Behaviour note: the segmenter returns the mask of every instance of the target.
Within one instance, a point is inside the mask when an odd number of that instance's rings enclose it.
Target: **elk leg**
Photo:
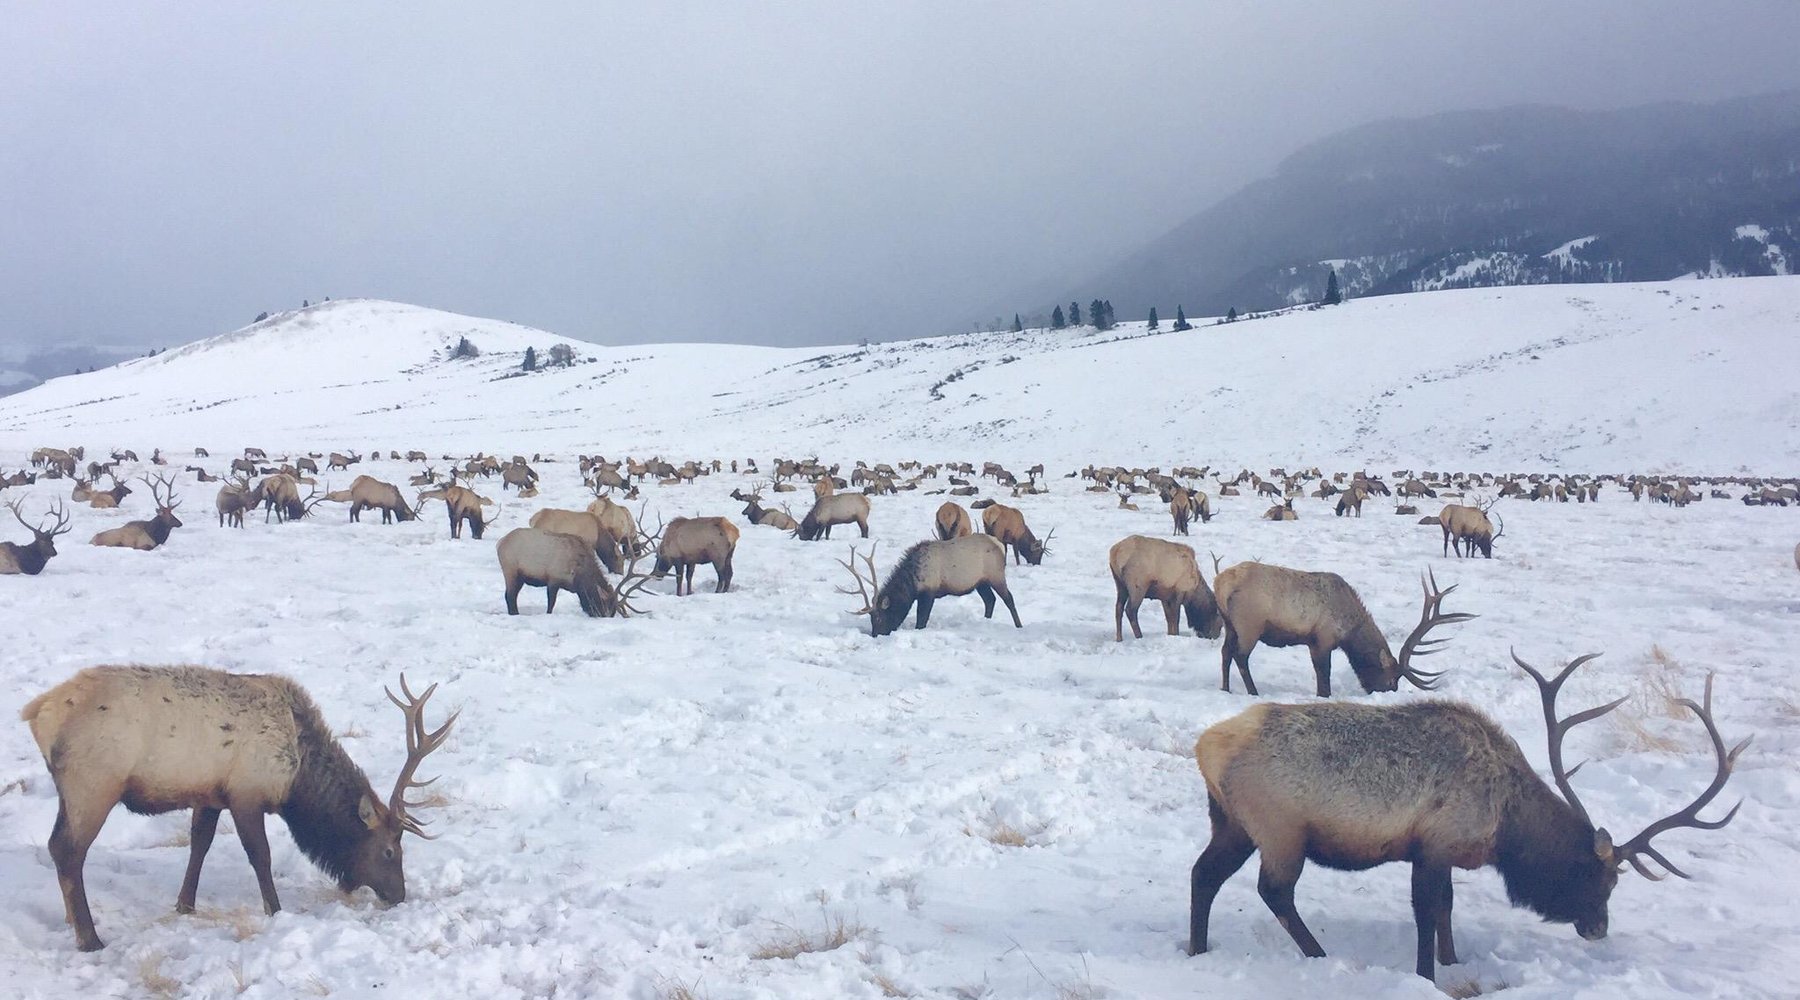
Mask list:
[[[518,603],[517,599],[523,585],[522,580],[509,572],[505,580],[505,601],[508,615],[519,615]]]
[[[106,812],[90,817],[78,808],[76,816],[70,816],[67,797],[59,801],[58,813],[48,845],[49,852],[57,870],[59,884],[64,898],[66,920],[74,926],[79,951],[97,951],[105,946],[97,935],[85,891],[84,866],[88,850],[105,820]]]
[[[1007,608],[1017,629],[1023,627],[1012,596],[1009,589],[1002,584],[989,588],[996,592]]]
[[[869,528],[866,519],[858,521],[861,537],[865,539],[869,537]]]
[[[1208,951],[1207,935],[1211,906],[1222,884],[1241,868],[1255,850],[1255,845],[1243,829],[1228,819],[1216,803],[1209,798],[1209,811],[1212,822],[1212,838],[1192,868],[1189,955],[1197,955]]]
[[[991,620],[996,604],[996,593],[992,586],[985,584],[978,584],[976,588],[977,593],[984,605],[984,617]]]
[[[686,565],[684,573],[686,582],[686,595],[691,596],[694,592],[693,578],[697,569],[698,563],[690,563]]]
[[[1329,647],[1314,647],[1311,651],[1313,665],[1316,677],[1316,695],[1321,698],[1330,697],[1331,691],[1331,651]]]
[[[727,560],[715,566],[718,577],[715,593],[729,592],[732,576],[732,567],[730,561]]]
[[[1122,642],[1124,617],[1129,595],[1127,589],[1122,583],[1117,583],[1116,587],[1115,618],[1115,641]],[[1133,632],[1136,632],[1135,623]]]
[[[1446,528],[1443,534],[1443,547],[1442,556],[1447,558],[1449,553],[1449,548],[1451,536],[1450,531]]]
[[[266,913],[272,915],[281,909],[272,877],[270,853],[264,823],[264,815],[260,809],[232,806],[231,813],[240,840],[259,884]]]
[[[1167,634],[1171,636],[1178,636],[1180,632],[1179,622],[1181,610],[1179,602],[1174,597],[1165,597],[1162,601],[1166,616],[1168,629]]]
[[[190,831],[190,860],[178,898],[176,913],[191,915],[194,911],[200,874],[205,857],[213,841],[221,811],[215,808],[198,807],[193,810]]]
[[[1437,938],[1438,930],[1448,924],[1449,890],[1449,868],[1415,860],[1412,875],[1412,901],[1417,933],[1417,975],[1433,980],[1435,971],[1433,956],[1434,948],[1443,948]]]
[[[1283,927],[1307,957],[1325,957],[1325,952],[1300,917],[1294,905],[1294,886],[1304,865],[1304,856],[1296,856],[1290,864],[1280,860],[1272,861],[1269,854],[1265,849],[1258,884],[1258,893]]]
[[[921,594],[917,599],[917,612],[915,622],[915,629],[925,629],[935,599],[929,595]]]
[[[1451,927],[1451,916],[1453,904],[1453,887],[1450,868],[1446,865],[1440,872],[1436,935],[1437,939],[1437,955],[1438,963],[1444,965],[1453,965],[1459,962],[1455,950]]]
[[[560,589],[555,584],[546,584],[547,596],[547,614],[554,612],[554,606]]]

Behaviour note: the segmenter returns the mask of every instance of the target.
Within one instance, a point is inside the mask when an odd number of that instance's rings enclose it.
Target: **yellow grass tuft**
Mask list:
[[[989,814],[979,827],[965,826],[963,832],[969,836],[978,836],[998,846],[1016,848],[1029,846],[1034,837],[1042,833],[1041,829],[1027,831],[1014,826],[996,814]]]
[[[821,930],[815,933],[805,931],[791,925],[778,924],[779,932],[753,952],[751,958],[759,960],[777,959],[791,960],[803,954],[831,951],[840,948],[867,933],[867,928],[858,922],[825,912]]]
[[[1504,980],[1500,980],[1491,987],[1484,987],[1479,981],[1470,980],[1460,983],[1447,984],[1441,987],[1443,993],[1455,1000],[1466,1000],[1489,993],[1498,992],[1511,988],[1511,984]]]
[[[161,967],[165,958],[161,953],[150,953],[140,960],[138,970],[140,981],[148,993],[157,997],[176,997],[183,987],[180,982],[164,974]]]

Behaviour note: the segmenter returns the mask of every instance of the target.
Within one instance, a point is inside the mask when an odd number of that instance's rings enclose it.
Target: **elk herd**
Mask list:
[[[1307,647],[1319,702],[1255,705],[1204,730],[1194,747],[1212,835],[1192,869],[1188,951],[1205,953],[1212,904],[1223,883],[1254,854],[1261,854],[1257,893],[1305,956],[1325,954],[1295,907],[1294,886],[1306,861],[1353,871],[1400,860],[1411,864],[1419,976],[1458,960],[1450,925],[1453,869],[1498,868],[1510,900],[1591,939],[1607,934],[1607,903],[1622,868],[1687,877],[1651,844],[1673,828],[1718,830],[1736,815],[1698,816],[1724,787],[1749,739],[1727,748],[1713,718],[1710,676],[1701,702],[1680,701],[1702,723],[1715,757],[1715,779],[1689,806],[1619,843],[1585,813],[1561,758],[1562,737],[1624,701],[1558,717],[1556,694],[1587,655],[1548,677],[1512,657],[1539,688],[1555,791],[1535,773],[1512,738],[1475,706],[1447,700],[1330,701],[1332,653],[1341,653],[1365,693],[1435,688],[1448,671],[1423,671],[1416,661],[1445,647],[1432,631],[1476,617],[1441,608],[1451,591],[1426,570],[1419,619],[1395,649],[1355,589],[1341,575],[1249,561],[1226,566],[1214,555],[1210,585],[1190,545],[1133,532],[1109,548],[1116,642],[1143,638],[1138,611],[1146,600],[1162,604],[1167,632],[1220,641],[1221,690],[1231,691],[1234,667],[1248,696],[1259,695],[1248,664],[1256,647]],[[191,809],[190,859],[175,909],[192,913],[202,864],[222,812],[230,811],[269,912],[279,909],[262,817],[280,813],[302,851],[346,891],[368,885],[385,904],[404,901],[403,833],[424,834],[406,797],[421,759],[443,745],[457,716],[428,731],[422,716],[435,685],[416,698],[401,677],[407,756],[390,797],[381,801],[303,689],[285,677],[229,674],[201,667],[90,667],[34,699],[22,710],[60,797],[49,849],[78,948],[101,948],[83,882],[83,861],[108,814],[120,803],[138,814]],[[1439,528],[1442,557],[1494,559],[1505,529],[1496,502],[1601,503],[1602,490],[1681,508],[1741,488],[1744,504],[1785,507],[1795,499],[1792,480],[1394,472],[1397,487],[1368,472],[1163,470],[1090,466],[1064,476],[1107,498],[1092,518],[1166,504],[1174,537],[1215,520],[1214,496],[1268,498],[1267,521],[1296,521],[1310,508],[1359,519],[1371,497],[1395,497],[1396,513],[1416,514],[1420,498],[1447,501],[1417,522]],[[665,505],[684,505],[695,482],[726,470],[724,460],[674,462],[582,456],[575,463],[592,502],[583,507],[541,507],[496,542],[506,613],[517,616],[523,587],[544,588],[546,613],[566,589],[591,618],[631,617],[647,584],[674,574],[674,597],[694,595],[696,568],[711,566],[715,595],[732,591],[741,530],[728,516],[695,513],[648,525],[624,503],[655,484]],[[1016,630],[1025,628],[1007,572],[1069,572],[1046,564],[1055,530],[1038,537],[1021,508],[987,496],[967,506],[947,498],[882,577],[872,547],[839,560],[872,638],[928,625],[936,600],[978,594],[986,619],[1003,603]],[[218,481],[217,525],[240,529],[257,508],[279,523],[307,520],[321,503],[347,504],[349,523],[376,509],[384,526],[419,521],[429,501],[443,502],[451,539],[481,539],[502,513],[480,482],[495,477],[520,500],[533,499],[554,457],[445,456],[447,475],[428,464],[407,480],[414,493],[365,473],[340,490],[318,489],[318,454],[276,459],[249,447],[222,478],[194,465],[198,482]],[[767,526],[803,542],[829,539],[834,525],[871,538],[872,499],[913,490],[969,498],[986,489],[1016,500],[1048,492],[1041,464],[1021,480],[997,463],[856,464],[846,476],[814,459],[773,459],[767,477],[730,493],[753,531]],[[74,481],[69,501],[115,509],[134,491],[113,473],[136,456],[118,451],[77,480],[83,449],[40,448],[29,459],[36,472],[0,478],[0,488],[32,486],[40,476]],[[4,503],[31,540],[0,543],[0,574],[41,575],[73,518],[59,499],[33,524],[18,498]],[[155,514],[98,532],[92,544],[154,551],[181,525],[173,476],[143,475]],[[765,493],[813,493],[804,517],[764,506]],[[373,450],[329,453],[328,472],[382,459]],[[754,459],[728,463],[737,476],[763,476]],[[415,449],[391,461],[430,462]]]

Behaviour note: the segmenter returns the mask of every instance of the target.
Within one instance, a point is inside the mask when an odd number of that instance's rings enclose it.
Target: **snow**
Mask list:
[[[1571,240],[1542,255],[1544,259],[1554,260],[1566,267],[1573,263],[1573,252],[1587,246],[1597,239],[1598,235],[1591,235]]]
[[[1131,532],[1167,537],[1170,521],[1151,496],[1134,513],[1062,476],[1081,463],[1256,453],[1255,468],[1360,451],[1378,470],[1486,426],[1490,451],[1454,455],[1455,467],[1735,467],[1790,474],[1796,442],[1791,278],[1685,285],[1486,290],[1376,299],[1180,335],[989,335],[830,351],[688,346],[605,348],[571,370],[497,381],[508,351],[558,342],[552,335],[378,303],[341,306],[368,319],[354,339],[320,324],[264,350],[257,335],[52,383],[0,404],[0,458],[16,467],[29,443],[212,446],[214,468],[243,445],[556,452],[535,501],[505,495],[488,540],[449,540],[437,505],[418,523],[352,525],[330,504],[301,524],[217,528],[205,486],[184,487],[186,524],[156,553],[87,547],[88,534],[148,513],[142,489],[118,511],[76,510],[75,531],[40,578],[0,577],[12,708],[89,663],[188,662],[297,677],[383,792],[403,757],[398,717],[381,684],[440,682],[434,708],[465,710],[446,748],[425,765],[444,801],[428,817],[441,840],[407,844],[408,902],[383,910],[366,891],[346,899],[269,823],[282,913],[267,918],[226,819],[190,918],[171,913],[185,863],[186,816],[113,815],[87,861],[88,889],[106,951],[75,952],[45,847],[57,799],[23,724],[0,728],[0,972],[24,997],[553,996],[862,997],[1190,997],[1443,996],[1415,976],[1406,866],[1343,874],[1310,865],[1298,886],[1298,906],[1331,957],[1304,960],[1256,896],[1253,867],[1228,881],[1214,909],[1211,954],[1185,956],[1188,872],[1210,829],[1191,747],[1199,731],[1260,701],[1217,690],[1218,641],[1162,635],[1145,608],[1146,639],[1114,643],[1106,547]],[[1326,501],[1298,499],[1299,522],[1261,522],[1262,500],[1215,497],[1219,515],[1190,538],[1211,578],[1209,553],[1343,573],[1395,644],[1417,618],[1421,572],[1458,587],[1444,607],[1482,615],[1451,630],[1442,695],[1478,704],[1544,769],[1539,701],[1507,650],[1541,665],[1600,650],[1564,695],[1571,708],[1633,694],[1622,712],[1570,737],[1585,806],[1620,839],[1687,802],[1712,775],[1700,727],[1668,713],[1658,683],[1697,697],[1706,672],[1717,671],[1717,717],[1727,739],[1757,734],[1712,816],[1742,796],[1744,810],[1724,832],[1675,832],[1659,842],[1693,880],[1620,878],[1607,940],[1591,943],[1509,905],[1494,872],[1458,873],[1455,928],[1463,961],[1437,980],[1517,997],[1789,996],[1800,941],[1791,901],[1800,813],[1800,685],[1790,666],[1800,635],[1795,511],[1711,500],[1677,511],[1608,488],[1596,505],[1500,503],[1505,530],[1492,561],[1441,558],[1438,532],[1371,502],[1363,519],[1332,518]],[[1051,494],[1011,501],[1056,538],[1044,565],[1008,567],[1025,629],[982,617],[975,597],[939,601],[927,630],[871,639],[838,587],[853,536],[816,544],[744,525],[733,592],[674,598],[663,580],[638,619],[592,620],[527,590],[519,618],[505,616],[492,542],[541,507],[585,504],[571,450],[708,458],[816,451],[824,460],[1043,459]],[[879,566],[927,534],[939,497],[919,492],[873,500]],[[688,486],[644,486],[650,515],[739,513],[728,493],[754,480],[723,472]],[[1313,683],[1305,651],[1260,649],[1252,662],[1265,701],[1308,701]],[[791,958],[755,956],[795,932],[811,937],[842,920],[844,945]],[[494,346],[473,363],[429,359],[459,327]],[[196,372],[224,350],[266,360],[218,387]],[[1400,703],[1421,693],[1363,695],[1337,657],[1336,698]],[[303,365],[336,388],[271,391]],[[7,490],[32,517],[62,486]],[[373,460],[356,470],[401,482],[414,465]],[[935,410],[926,389],[963,369]]]

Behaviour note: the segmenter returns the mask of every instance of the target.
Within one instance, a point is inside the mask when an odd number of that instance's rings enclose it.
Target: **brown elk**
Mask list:
[[[319,470],[315,461],[311,457],[302,456],[295,461],[294,466],[296,473],[309,473],[314,475],[318,474]]]
[[[1342,650],[1365,691],[1394,691],[1402,677],[1421,689],[1430,689],[1440,673],[1415,669],[1412,658],[1440,651],[1444,639],[1426,639],[1427,632],[1438,626],[1470,620],[1477,616],[1467,613],[1445,614],[1440,611],[1441,601],[1455,586],[1440,591],[1429,571],[1424,586],[1424,603],[1420,622],[1404,640],[1398,660],[1355,591],[1338,574],[1307,572],[1248,561],[1217,573],[1214,582],[1215,595],[1225,621],[1222,648],[1222,689],[1230,691],[1230,672],[1234,660],[1249,695],[1258,693],[1248,669],[1249,654],[1259,642],[1274,647],[1308,645],[1315,671],[1317,696],[1328,697],[1331,692],[1330,657],[1333,650]]]
[[[972,524],[967,510],[953,501],[946,501],[937,509],[934,519],[936,536],[940,541],[967,536],[972,533]]]
[[[414,509],[419,511],[427,500],[441,500],[445,502],[449,519],[450,532],[453,539],[460,539],[464,523],[468,526],[473,538],[478,540],[482,538],[484,531],[500,516],[497,509],[494,518],[483,518],[481,507],[494,505],[493,501],[481,496],[469,488],[452,484],[421,492],[416,498]]]
[[[1348,513],[1352,513],[1360,519],[1362,512],[1362,506],[1367,494],[1360,486],[1354,485],[1340,494],[1335,510],[1336,516],[1342,517]]]
[[[309,493],[303,497],[299,492],[300,480],[293,476],[282,474],[276,474],[267,477],[259,483],[265,508],[265,523],[272,514],[278,522],[297,521],[303,519],[320,503],[331,498],[327,495],[319,495],[316,488],[309,488]]]
[[[1417,929],[1416,973],[1430,979],[1437,963],[1457,963],[1450,921],[1453,898],[1452,869],[1498,868],[1510,901],[1555,922],[1571,923],[1584,940],[1598,940],[1608,933],[1608,902],[1625,863],[1652,880],[1662,879],[1647,863],[1688,878],[1651,844],[1656,835],[1675,829],[1719,830],[1736,815],[1737,806],[1715,821],[1698,815],[1722,790],[1749,738],[1727,750],[1712,716],[1712,677],[1708,675],[1702,704],[1680,699],[1700,719],[1717,760],[1713,781],[1692,803],[1619,845],[1592,822],[1569,781],[1576,769],[1562,766],[1562,741],[1570,729],[1616,708],[1622,699],[1558,720],[1554,703],[1561,684],[1592,655],[1577,658],[1549,681],[1514,655],[1539,686],[1548,738],[1550,770],[1560,796],[1535,773],[1514,740],[1478,709],[1463,703],[1259,705],[1207,729],[1196,743],[1195,756],[1206,783],[1212,838],[1191,871],[1190,954],[1206,952],[1210,908],[1221,885],[1256,852],[1262,852],[1258,893],[1306,956],[1325,955],[1294,907],[1294,886],[1307,860],[1349,871],[1402,860],[1412,863],[1412,899]]]
[[[352,522],[359,521],[361,512],[365,509],[380,509],[383,523],[406,522],[417,519],[416,511],[405,502],[397,486],[361,474],[350,484],[348,501],[350,505],[349,517]]]
[[[1137,512],[1140,508],[1134,503],[1130,502],[1128,494],[1122,492],[1118,494],[1118,509]]]
[[[840,561],[854,576],[857,589],[838,588],[841,593],[859,595],[865,606],[854,614],[870,614],[871,635],[877,637],[895,632],[916,602],[918,609],[914,629],[925,629],[933,604],[938,598],[978,593],[984,603],[984,617],[992,619],[997,598],[1004,602],[1017,628],[1023,627],[1005,578],[1006,552],[996,539],[985,535],[970,535],[954,539],[922,541],[908,548],[878,591],[873,546],[864,560],[870,574],[866,581],[857,568],[854,547],[849,561]]]
[[[1504,530],[1501,522],[1500,533],[1496,533],[1494,525],[1487,516],[1487,508],[1448,504],[1442,508],[1437,518],[1442,530],[1445,557],[1453,547],[1459,557],[1472,556],[1478,547],[1485,558],[1492,558],[1492,546]]]
[[[1022,514],[1018,509],[995,503],[982,512],[983,531],[999,541],[1012,552],[1015,564],[1021,560],[1032,565],[1039,565],[1047,552],[1047,546],[1054,533],[1054,529],[1042,540],[1037,539],[1026,524]]]
[[[47,529],[42,521],[35,527],[24,520],[21,511],[23,500],[16,500],[3,504],[23,526],[34,535],[33,542],[23,545],[12,542],[0,542],[0,575],[37,575],[44,569],[49,559],[57,555],[54,538],[71,530],[70,520],[61,503],[51,504],[46,515],[54,521]]]
[[[1189,491],[1184,488],[1177,487],[1169,495],[1169,502],[1174,534],[1185,536],[1189,534],[1190,521],[1193,514],[1193,507]]]
[[[1287,498],[1283,504],[1272,506],[1262,515],[1262,519],[1274,521],[1294,521],[1298,520],[1297,513],[1293,508],[1293,498]]]
[[[505,603],[509,615],[519,615],[517,598],[524,585],[547,588],[547,613],[552,613],[560,588],[574,592],[583,611],[590,617],[625,617],[639,612],[628,602],[651,578],[635,571],[636,558],[616,588],[608,581],[589,541],[577,536],[525,526],[508,532],[495,547],[503,575]]]
[[[868,523],[870,508],[868,497],[861,494],[835,494],[818,499],[796,528],[796,535],[802,540],[811,541],[829,537],[832,525],[856,523],[863,538],[869,537]]]
[[[1187,545],[1133,534],[1111,547],[1108,562],[1117,592],[1115,607],[1115,640],[1123,642],[1123,620],[1128,619],[1135,638],[1143,638],[1138,618],[1139,607],[1145,599],[1160,601],[1164,607],[1169,635],[1179,635],[1179,615],[1185,611],[1189,625],[1198,635],[1210,639],[1220,635],[1222,622],[1215,596],[1202,577],[1193,549]]]
[[[360,462],[362,458],[361,454],[353,453],[347,456],[333,451],[329,458],[327,466],[328,470],[346,470],[351,465]]]
[[[148,520],[135,520],[118,527],[97,533],[90,542],[95,546],[132,548],[141,551],[150,551],[165,543],[174,527],[181,527],[183,523],[174,513],[179,504],[172,491],[172,480],[167,478],[151,479],[145,476],[144,481],[151,490],[156,509],[156,515]]]
[[[760,495],[754,493],[744,498],[746,505],[741,512],[754,524],[773,527],[791,532],[797,530],[798,524],[790,515],[784,511],[766,509],[761,506]]]
[[[98,509],[116,509],[125,497],[129,495],[132,491],[130,487],[119,481],[116,477],[112,477],[113,485],[108,490],[97,491],[90,488],[86,498],[91,507]]]
[[[515,462],[506,466],[501,473],[503,490],[509,487],[521,490],[534,488],[540,476],[526,464],[522,462]]]
[[[133,813],[152,814],[191,808],[190,857],[175,909],[180,913],[194,913],[200,872],[222,812],[229,810],[258,882],[267,914],[281,909],[271,873],[264,815],[280,813],[301,850],[346,892],[368,885],[385,904],[406,899],[401,840],[405,832],[426,836],[403,794],[427,783],[413,780],[418,764],[444,742],[457,714],[433,732],[425,730],[422,712],[436,685],[415,698],[401,677],[405,703],[387,693],[405,714],[407,759],[386,805],[379,801],[364,772],[346,754],[308,694],[295,682],[279,675],[236,675],[200,667],[101,666],[88,668],[30,702],[21,713],[47,763],[60,800],[49,849],[80,950],[101,949],[90,911],[82,873],[88,850],[114,806],[122,802]]]
[[[608,571],[617,573],[622,571],[621,547],[618,537],[602,524],[598,517],[587,511],[546,508],[535,512],[527,523],[531,528],[575,536],[585,541]]]
[[[409,479],[409,485],[415,487],[435,485],[437,477],[434,468],[428,466],[423,472],[412,475]]]
[[[641,555],[646,553],[643,536],[639,532],[638,526],[629,509],[605,496],[598,497],[588,505],[587,511],[599,519],[600,524],[614,536],[625,555]]]
[[[735,524],[722,517],[678,517],[667,524],[655,559],[654,574],[660,579],[672,569],[676,579],[676,597],[684,594],[693,594],[693,576],[697,565],[713,564],[717,575],[715,594],[729,591],[732,577],[732,559],[740,533]]]

